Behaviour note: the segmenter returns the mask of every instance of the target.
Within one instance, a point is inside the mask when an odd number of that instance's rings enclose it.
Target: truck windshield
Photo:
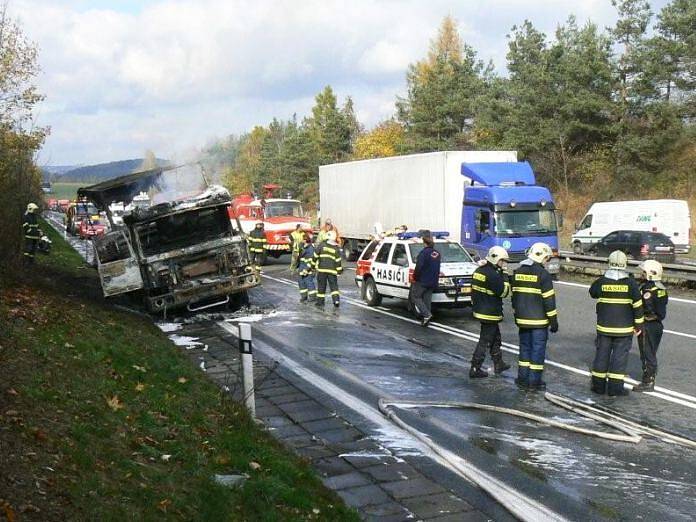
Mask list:
[[[147,222],[136,224],[135,229],[143,252],[146,256],[164,253],[176,249],[186,248],[204,242],[231,236],[231,224],[227,212],[227,206],[198,209],[169,215]]]
[[[495,213],[495,231],[498,236],[505,237],[509,237],[532,236],[542,234],[555,234],[557,230],[556,218],[554,210],[548,209],[542,209],[538,210],[501,211]]]
[[[266,217],[292,216],[295,217],[303,217],[302,207],[298,201],[274,201],[270,202],[267,202],[265,206],[265,211]]]
[[[441,254],[441,262],[446,263],[451,263],[472,262],[473,260],[464,248],[457,243],[445,242],[436,242],[434,246],[437,251]],[[409,247],[412,259],[414,263],[418,255],[426,245],[422,244],[411,244]]]

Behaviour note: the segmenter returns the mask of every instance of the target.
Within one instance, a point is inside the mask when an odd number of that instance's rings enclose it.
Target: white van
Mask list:
[[[675,253],[688,253],[690,248],[689,242],[690,234],[690,217],[688,203],[683,200],[674,200],[664,199],[656,200],[603,202],[594,203],[588,211],[572,236],[571,243],[574,252],[578,254],[586,252],[590,246],[606,235],[616,230],[629,230],[658,232],[664,234],[671,239],[675,246]]]

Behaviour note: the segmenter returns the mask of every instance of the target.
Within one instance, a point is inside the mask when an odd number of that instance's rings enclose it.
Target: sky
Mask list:
[[[46,98],[37,112],[37,123],[52,128],[38,161],[42,165],[78,165],[141,157],[148,148],[164,159],[183,159],[218,138],[247,131],[257,124],[265,125],[274,117],[285,119],[297,114],[300,119],[309,113],[316,94],[326,85],[331,85],[341,101],[352,95],[358,118],[368,128],[393,114],[396,97],[405,93],[407,65],[423,57],[444,16],[451,15],[456,19],[463,40],[474,47],[483,61],[492,60],[499,72],[505,73],[506,36],[512,26],[529,19],[538,29],[550,34],[573,13],[581,23],[591,20],[601,27],[612,26],[617,15],[609,0],[301,0],[289,1],[241,0],[94,0],[8,0],[10,15],[19,20],[27,36],[39,45],[41,73],[37,81]],[[651,0],[653,11],[658,12],[669,0]]]

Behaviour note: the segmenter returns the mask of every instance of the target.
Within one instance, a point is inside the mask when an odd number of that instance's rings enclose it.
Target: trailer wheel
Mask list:
[[[370,306],[379,306],[382,301],[382,297],[379,293],[374,280],[371,277],[364,280],[364,284],[365,288],[364,294],[366,303]]]
[[[582,245],[581,243],[576,241],[576,242],[573,243],[573,253],[577,255],[581,255],[583,254],[583,250]]]
[[[351,240],[345,240],[343,247],[343,254],[346,261],[351,262],[355,261],[357,256],[354,249],[353,249]]]

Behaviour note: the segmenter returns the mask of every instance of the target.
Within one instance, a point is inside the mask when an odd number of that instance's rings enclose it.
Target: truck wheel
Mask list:
[[[382,297],[379,293],[376,286],[374,279],[369,278],[364,281],[365,289],[364,295],[366,303],[370,306],[379,306],[382,301]]]
[[[249,298],[247,290],[234,294],[229,295],[229,301],[227,306],[230,311],[238,311],[241,307],[249,305]]]
[[[573,253],[577,255],[581,255],[585,252],[583,252],[582,244],[579,242],[574,242],[573,245]]]
[[[352,241],[348,240],[347,239],[344,243],[343,248],[343,253],[344,257],[348,262],[352,262],[356,260],[355,250],[353,248]]]

